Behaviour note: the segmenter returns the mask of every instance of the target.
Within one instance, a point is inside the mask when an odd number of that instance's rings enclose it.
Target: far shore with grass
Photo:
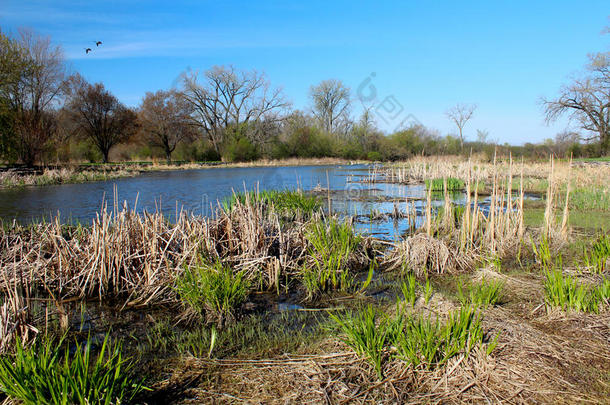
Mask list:
[[[0,189],[30,186],[39,186],[59,184],[80,183],[94,181],[103,181],[136,176],[146,172],[180,170],[189,170],[223,168],[248,167],[310,166],[337,165],[366,164],[373,162],[361,160],[349,160],[338,158],[291,158],[275,160],[264,159],[248,162],[229,162],[213,161],[191,162],[176,162],[172,163],[153,161],[145,161],[110,163],[89,163],[50,165],[45,167],[29,168],[12,167],[8,166],[0,167]]]

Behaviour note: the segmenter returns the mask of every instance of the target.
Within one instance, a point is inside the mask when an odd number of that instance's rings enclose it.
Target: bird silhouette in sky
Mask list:
[[[85,50],[86,54],[87,54],[93,50],[90,48],[85,48]]]
[[[96,46],[99,47],[102,43],[102,41],[95,41]]]

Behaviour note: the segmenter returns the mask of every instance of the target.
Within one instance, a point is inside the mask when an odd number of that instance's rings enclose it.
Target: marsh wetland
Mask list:
[[[1,190],[0,256],[2,303],[0,310],[0,382],[11,399],[30,403],[58,402],[155,403],[263,403],[319,403],[604,402],[610,394],[610,194],[610,165],[575,167],[568,162],[524,163],[505,157],[494,161],[423,158],[383,165],[229,168],[158,172],[112,181]]]

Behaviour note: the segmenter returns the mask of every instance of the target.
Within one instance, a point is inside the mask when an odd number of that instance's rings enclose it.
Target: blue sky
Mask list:
[[[324,79],[338,78],[355,91],[363,83],[374,86],[376,98],[370,102],[379,113],[378,124],[389,131],[403,119],[414,119],[444,135],[455,131],[443,112],[456,103],[476,103],[479,108],[465,130],[465,137],[474,140],[477,128],[489,131],[491,138],[515,144],[552,137],[567,126],[565,120],[550,126],[545,125],[539,99],[556,95],[561,85],[583,68],[588,53],[609,50],[610,35],[601,35],[603,28],[609,24],[610,6],[607,1],[482,1],[478,2],[426,1],[312,1],[302,2],[264,1],[62,1],[0,0],[0,26],[3,31],[14,31],[19,27],[30,27],[63,46],[72,68],[93,82],[101,81],[126,104],[136,106],[146,92],[170,88],[184,69],[203,70],[215,65],[231,64],[238,68],[264,71],[273,85],[282,87],[295,108],[308,109],[308,87]],[[87,56],[84,47],[95,47],[94,40],[103,40],[103,45]],[[360,102],[355,101],[354,116],[358,114]]]

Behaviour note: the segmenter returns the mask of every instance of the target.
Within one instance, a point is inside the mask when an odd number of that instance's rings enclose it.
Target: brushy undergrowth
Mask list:
[[[504,282],[497,280],[487,280],[483,277],[481,283],[469,285],[467,291],[464,291],[461,283],[458,283],[458,299],[464,304],[471,304],[477,307],[486,308],[500,303],[503,297],[503,292]]]
[[[229,211],[238,203],[245,204],[247,200],[253,202],[262,203],[270,207],[273,206],[274,211],[282,216],[294,219],[298,217],[303,218],[308,218],[322,207],[321,201],[318,197],[304,194],[301,190],[265,190],[257,192],[253,191],[245,193],[235,193],[230,197],[224,200],[222,205],[225,210]]]
[[[483,329],[481,316],[473,306],[465,306],[449,314],[446,321],[416,315],[406,316],[400,312],[396,317],[391,317],[369,305],[359,312],[342,315],[330,314],[331,318],[338,324],[344,336],[343,340],[359,354],[367,358],[373,366],[379,378],[383,378],[383,363],[393,357],[397,357],[414,365],[429,368],[435,367],[443,364],[452,357],[460,353],[467,355],[477,346],[482,346],[486,341],[486,334]],[[497,337],[487,345],[486,352],[490,353],[496,347]]]
[[[100,347],[97,351],[90,339],[85,344],[76,343],[75,354],[71,355],[64,339],[57,341],[47,337],[29,347],[24,347],[17,341],[14,354],[0,357],[0,389],[9,397],[27,404],[111,404],[127,402],[145,388],[130,375],[133,365],[122,354],[122,347],[120,343],[112,343],[107,335]]]
[[[560,269],[546,270],[544,283],[545,301],[547,305],[552,308],[559,308],[565,311],[587,312],[598,313],[603,307],[607,306],[610,298],[610,280],[605,278],[599,286],[595,287],[580,283],[575,278],[570,275],[564,275]]]
[[[362,236],[355,234],[352,227],[348,222],[342,223],[335,219],[330,219],[326,221],[319,220],[310,224],[306,232],[306,237],[310,243],[309,252],[312,259],[312,263],[305,264],[302,269],[302,280],[310,299],[322,293],[330,291],[349,291],[355,284],[353,272],[348,263],[351,255],[355,252],[362,240]]]
[[[250,283],[245,277],[244,272],[235,272],[231,267],[223,265],[219,260],[211,264],[205,264],[187,267],[182,274],[177,277],[175,289],[181,298],[194,310],[200,314],[205,315],[210,320],[215,320],[221,325],[226,321],[234,318],[235,311],[246,299],[249,293]]]

